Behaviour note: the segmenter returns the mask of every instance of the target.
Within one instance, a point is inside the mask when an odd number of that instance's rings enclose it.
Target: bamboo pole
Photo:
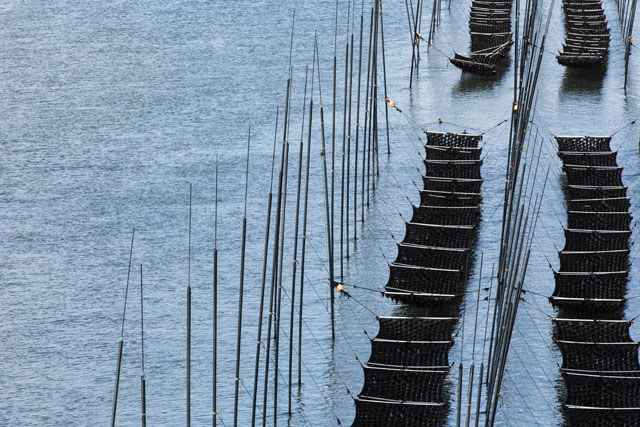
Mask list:
[[[248,136],[246,170],[243,218],[241,252],[240,274],[239,291],[238,316],[237,331],[236,354],[235,380],[234,397],[234,427],[238,426],[239,385],[242,380],[240,376],[242,325],[244,286],[246,243],[247,217],[248,179],[249,175],[250,143],[251,129],[249,126]]]
[[[125,293],[125,299],[121,327],[121,332],[118,344],[117,366],[112,409],[111,427],[115,427],[115,422],[116,418],[118,397],[119,385],[123,351],[124,337],[124,327],[126,316],[126,310],[131,267],[133,247],[135,234],[135,227],[132,232],[129,260]]]

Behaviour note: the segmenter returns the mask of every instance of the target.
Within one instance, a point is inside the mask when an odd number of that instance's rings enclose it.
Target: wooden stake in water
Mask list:
[[[142,367],[141,376],[141,419],[142,427],[146,427],[146,380],[144,364],[144,320],[143,297],[143,276],[142,263],[140,266],[140,299],[141,321],[141,369]]]
[[[190,183],[189,204],[189,214],[188,237],[188,275],[187,298],[187,375],[187,388],[186,395],[187,403],[186,401],[187,409],[187,427],[190,427],[191,415],[190,408],[191,410],[191,294],[190,277],[191,255],[191,232],[192,210],[192,186]]]
[[[248,186],[250,147],[250,140],[251,130],[249,126],[249,131],[247,149],[247,157],[246,168],[243,223],[241,250],[240,280],[239,287],[238,322],[237,332],[236,353],[235,383],[234,402],[234,427],[238,427],[238,411],[239,385],[241,380],[240,375],[241,345],[242,324],[243,304],[244,277],[245,265],[246,239],[247,216],[246,215],[247,208]]]
[[[115,427],[115,421],[116,417],[118,396],[120,375],[122,358],[124,338],[123,337],[126,314],[126,310],[128,295],[128,291],[132,258],[133,247],[135,234],[135,228],[133,228],[130,249],[130,254],[127,277],[125,293],[125,299],[122,319],[121,332],[118,347],[118,351],[116,375],[114,394],[112,409],[111,427]]]

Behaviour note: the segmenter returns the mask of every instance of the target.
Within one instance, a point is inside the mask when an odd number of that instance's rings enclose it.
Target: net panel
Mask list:
[[[398,255],[395,263],[431,268],[446,269],[461,269],[465,266],[466,255],[467,251],[461,250],[448,250],[444,248],[437,248],[400,244],[398,246]]]
[[[479,218],[480,212],[477,206],[471,207],[451,207],[425,206],[415,207],[414,205],[413,211],[412,223],[444,225],[472,225],[476,224]]]
[[[633,407],[640,408],[640,377],[636,377],[597,375],[590,375],[571,373],[564,373],[563,375],[568,391],[566,404],[573,405],[596,407],[621,408],[629,408]]]
[[[441,178],[435,177],[423,176],[424,190],[433,191],[455,192],[468,193],[479,193],[480,191],[483,180],[481,179],[475,179],[471,180],[461,179]]]
[[[596,152],[611,151],[610,144],[611,136],[601,137],[590,136],[576,137],[567,137],[557,136],[556,139],[559,147],[559,151],[590,152]]]
[[[628,277],[628,273],[622,272],[603,274],[584,273],[582,274],[565,274],[554,271],[555,281],[555,289],[553,293],[553,297],[568,298],[612,299],[623,299],[625,294]]]
[[[563,341],[556,341],[563,355],[563,363],[562,368],[567,369],[597,371],[601,372],[612,371],[623,371],[640,370],[640,365],[638,361],[638,343],[603,344],[585,343],[579,343]]]
[[[356,399],[356,417],[351,427],[435,427],[439,425],[442,412],[443,412],[443,405],[419,405],[395,402],[374,401],[366,399]]]
[[[410,243],[418,245],[443,247],[450,248],[469,248],[473,242],[474,236],[474,229],[471,227],[450,227],[439,225],[435,225],[412,223],[406,223],[406,233],[403,243]]]
[[[617,166],[617,152],[559,152],[558,154],[565,165],[599,166]]]
[[[482,152],[482,148],[470,147],[435,146],[425,145],[426,155],[428,159],[437,160],[479,160]]]
[[[633,342],[629,333],[631,321],[598,321],[567,319],[554,319],[554,323],[556,328],[556,336],[557,340],[570,341],[609,343],[623,342]]]
[[[442,385],[449,371],[445,370],[441,371],[391,369],[364,366],[364,385],[359,397],[368,397],[402,401],[419,402],[442,402]]]
[[[601,252],[560,252],[559,256],[560,260],[560,270],[568,272],[596,272],[619,271],[624,271],[628,269],[629,265],[629,257],[628,259],[629,250]]]
[[[569,196],[570,200],[581,199],[598,199],[609,198],[626,197],[627,193],[627,187],[622,186],[616,187],[581,186],[581,185],[568,187]]]
[[[466,193],[439,192],[435,192],[420,190],[420,206],[438,206],[461,207],[469,207],[478,206],[482,198],[482,194]]]
[[[479,143],[482,139],[482,135],[463,134],[438,132],[426,132],[428,144],[426,145],[434,146],[457,147],[477,147]]]
[[[625,197],[621,198],[597,199],[586,199],[573,200],[569,202],[569,210],[574,211],[606,212],[623,212],[628,211],[630,204],[630,198]]]
[[[380,329],[376,338],[385,339],[391,339],[411,341],[446,341],[450,339],[453,328],[457,318],[438,318],[416,317],[381,317],[379,320]]]
[[[566,407],[565,410],[568,422],[573,427],[636,427],[640,425],[640,411],[631,409],[624,410],[600,409],[593,409],[570,407]]]
[[[631,234],[631,230],[625,231],[614,231],[582,230],[564,229],[565,239],[564,251],[598,251],[619,250],[629,248],[629,238]]]
[[[438,342],[394,341],[376,339],[371,340],[372,349],[369,361],[370,365],[405,368],[425,368],[436,367],[440,368],[449,366],[448,357],[449,350],[453,343],[452,341]]]
[[[443,270],[429,269],[408,265],[390,264],[390,278],[384,289],[389,292],[395,292],[402,291],[414,293],[457,295],[458,284],[462,275],[460,270]]]
[[[568,214],[568,228],[572,229],[595,230],[612,230],[625,231],[630,229],[629,226],[632,218],[629,212],[591,212],[569,211]]]
[[[423,160],[426,167],[427,176],[431,177],[454,178],[477,179],[481,178],[480,168],[481,170],[482,160],[463,160],[457,161],[435,160]]]
[[[569,185],[598,186],[622,186],[622,167],[609,168],[607,167],[584,167],[564,166],[563,168],[567,176]]]

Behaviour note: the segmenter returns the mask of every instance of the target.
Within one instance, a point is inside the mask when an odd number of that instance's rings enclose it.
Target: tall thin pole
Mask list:
[[[333,95],[332,108],[333,112],[332,119],[332,150],[331,173],[331,220],[330,229],[331,237],[330,241],[332,254],[334,253],[335,237],[335,175],[335,154],[336,148],[335,144],[336,122],[336,107],[337,85],[337,39],[338,17],[338,6],[339,0],[336,0],[336,10],[334,36],[334,47],[333,70]],[[334,263],[334,257],[332,256],[329,263]]]
[[[331,317],[331,323],[332,341],[335,341],[334,310],[334,275],[333,264],[331,261],[332,256],[331,245],[331,223],[329,203],[327,167],[324,125],[323,107],[321,106],[320,110],[321,122],[322,144],[321,155],[323,162],[324,189],[325,191],[325,209],[327,229],[327,235],[328,249],[330,260],[329,264],[330,278],[330,287],[329,291],[331,296],[331,309],[330,313]]]
[[[213,331],[213,365],[212,384],[213,390],[212,394],[213,398],[212,407],[212,424],[215,427],[218,413],[217,412],[217,340],[218,318],[218,271],[217,273],[218,265],[217,234],[218,216],[218,155],[216,155],[215,186],[214,230],[214,243],[213,266],[213,323],[212,327]]]
[[[363,135],[364,139],[362,148],[363,152],[362,167],[362,177],[361,200],[361,213],[362,219],[364,222],[364,209],[365,203],[364,199],[365,193],[365,173],[367,153],[367,139],[369,98],[369,87],[371,66],[373,26],[374,10],[375,9],[371,8],[371,15],[369,33],[369,37],[367,75],[367,81],[365,93],[365,119],[363,131]]]
[[[241,253],[240,279],[239,292],[238,317],[236,352],[235,383],[234,404],[234,427],[238,427],[238,408],[240,375],[241,345],[242,324],[243,304],[244,277],[245,265],[246,237],[247,217],[246,213],[247,209],[248,183],[249,169],[250,145],[251,127],[249,131],[247,149],[247,156],[246,169],[245,186],[243,224],[242,234]]]
[[[301,256],[300,289],[299,318],[298,343],[298,385],[300,390],[302,382],[301,376],[302,350],[302,344],[303,300],[305,267],[307,219],[308,207],[309,183],[310,161],[311,137],[313,110],[313,76],[312,78],[312,93],[309,106],[309,121],[308,128],[306,173],[305,182],[305,195],[304,202],[303,225],[302,245]]]
[[[344,245],[345,241],[344,236],[344,228],[345,186],[345,172],[346,150],[346,135],[347,113],[348,91],[348,75],[349,43],[347,42],[345,46],[345,63],[344,86],[344,98],[343,121],[342,155],[341,170],[341,199],[340,222],[340,280],[343,281],[344,271]]]
[[[349,259],[349,227],[350,205],[350,172],[351,140],[352,136],[351,132],[352,108],[353,86],[353,63],[354,39],[353,27],[352,29],[350,47],[349,85],[348,118],[347,156],[346,154],[347,162],[347,167],[346,190],[347,194],[346,199],[346,227],[345,231],[346,239],[346,258]]]
[[[261,290],[260,305],[258,323],[258,329],[256,349],[256,356],[254,374],[254,383],[253,394],[254,398],[252,410],[252,427],[255,427],[259,373],[260,352],[262,341],[262,329],[264,313],[264,302],[266,283],[268,256],[268,250],[270,234],[271,213],[272,209],[273,189],[273,180],[275,161],[276,146],[279,111],[279,107],[277,107],[272,158],[270,189],[268,197],[267,218],[265,230],[265,240],[262,275]],[[266,411],[265,407],[262,411]]]
[[[294,330],[295,308],[295,298],[298,258],[297,260],[298,248],[300,208],[300,204],[302,184],[302,165],[304,146],[303,138],[304,134],[304,126],[306,102],[308,71],[308,66],[305,72],[305,82],[301,136],[299,147],[298,177],[297,184],[296,207],[293,256],[291,298],[290,324],[289,333],[289,367],[288,378],[289,386],[292,387],[293,365],[293,344]],[[288,413],[291,417],[291,393],[288,393]]]
[[[123,337],[126,314],[126,310],[131,267],[133,247],[135,234],[135,227],[132,232],[130,250],[130,254],[127,277],[125,293],[125,299],[122,319],[121,334],[119,339],[117,364],[115,385],[112,409],[111,427],[115,427],[115,422],[117,409],[117,405],[119,386],[120,375],[122,358],[124,338]]]
[[[472,357],[469,374],[468,396],[467,403],[467,411],[465,421],[465,427],[469,427],[471,412],[472,398],[474,374],[475,362],[475,346],[476,342],[477,332],[478,315],[480,307],[480,295],[482,279],[483,261],[483,252],[481,255],[479,279],[478,282],[477,298],[475,318],[474,327],[473,342],[472,347]],[[480,400],[480,395],[477,396],[478,400]]]
[[[276,298],[276,289],[278,273],[277,269],[279,256],[280,222],[281,217],[283,174],[284,176],[285,148],[285,144],[283,140],[278,183],[278,192],[276,214],[273,254],[272,263],[272,271],[270,293],[269,311],[265,356],[265,363],[263,405],[263,409],[262,425],[266,427],[267,404],[270,355],[271,341],[274,312],[274,306]],[[285,102],[285,124],[287,120],[289,97],[291,85],[290,77],[287,82],[287,86]],[[275,379],[277,382],[277,373]]]
[[[191,259],[191,234],[192,212],[192,184],[190,184],[189,201],[189,213],[188,236],[188,275],[187,298],[187,386],[186,395],[187,403],[186,401],[187,409],[187,427],[190,427],[191,415],[191,339],[191,290],[190,281]]]
[[[383,18],[382,5],[382,0],[380,0],[380,19],[381,41],[382,54],[383,68],[384,92],[385,100],[388,99],[387,86],[386,63],[385,55],[384,34]],[[389,117],[388,104],[389,103],[385,102],[385,114],[386,128],[387,150],[387,154],[390,155],[390,148],[389,125]],[[419,51],[419,45],[418,48]]]
[[[144,364],[144,320],[143,297],[143,274],[142,263],[140,266],[140,299],[141,321],[141,423],[142,427],[146,427],[146,380]]]
[[[282,286],[283,274],[284,248],[286,224],[286,207],[288,180],[288,162],[290,146],[288,140],[285,144],[285,154],[284,173],[283,190],[282,213],[280,244],[280,254],[277,291],[275,322],[274,363],[276,378],[279,371],[279,359],[281,316],[281,300],[283,285]],[[276,379],[273,384],[274,388],[274,427],[277,426],[278,390],[278,382]],[[287,126],[287,121],[285,121],[285,133]]]
[[[360,38],[359,49],[358,72],[357,100],[356,115],[356,137],[355,141],[354,178],[354,204],[353,215],[354,243],[357,239],[357,211],[358,181],[357,183],[358,175],[358,154],[360,123],[360,110],[361,88],[362,60],[363,34],[363,14],[361,11],[360,22]]]

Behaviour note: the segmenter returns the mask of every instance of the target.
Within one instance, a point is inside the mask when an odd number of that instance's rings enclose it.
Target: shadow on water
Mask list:
[[[488,76],[475,75],[473,74],[461,71],[461,76],[457,83],[453,86],[452,91],[455,94],[468,94],[476,91],[491,90],[495,89],[496,86],[501,84],[510,67],[510,62],[505,58],[496,65],[496,74]]]
[[[561,92],[572,93],[586,93],[599,94],[603,87],[604,77],[606,76],[607,68],[606,64],[603,66],[591,69],[570,68],[566,67],[562,81],[561,88]]]

